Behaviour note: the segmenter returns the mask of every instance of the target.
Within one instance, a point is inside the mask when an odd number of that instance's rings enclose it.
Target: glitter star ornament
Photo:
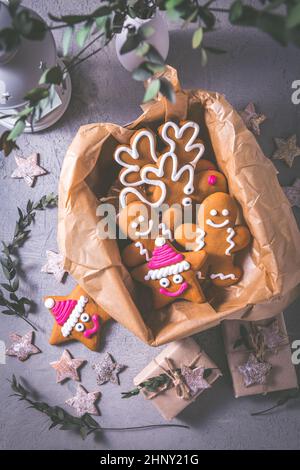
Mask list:
[[[273,350],[279,347],[283,342],[285,338],[285,337],[280,330],[279,324],[277,320],[274,320],[270,325],[266,326],[258,326],[259,331],[260,331],[263,336],[264,342],[267,348]]]
[[[60,254],[50,250],[47,250],[46,253],[47,259],[47,263],[42,267],[41,272],[52,274],[53,274],[57,282],[62,282],[65,272],[66,272],[63,267],[64,257]]]
[[[271,364],[264,361],[259,361],[254,354],[250,354],[249,358],[248,358],[247,362],[240,366],[238,366],[238,371],[243,375],[244,385],[247,387],[257,384],[262,385],[266,384],[267,376],[272,368]]]
[[[32,187],[35,181],[36,177],[46,174],[46,170],[39,166],[38,162],[39,158],[39,154],[35,153],[26,158],[22,158],[15,155],[15,162],[16,160],[17,167],[11,175],[12,178],[23,178],[28,185]]]
[[[284,191],[292,207],[295,206],[300,207],[300,180],[298,177],[292,186],[289,186],[283,187],[283,191]]]
[[[79,384],[77,388],[77,391],[75,396],[67,400],[66,401],[66,405],[67,404],[75,409],[76,415],[80,417],[87,413],[95,415],[99,415],[99,411],[95,405],[95,402],[99,399],[101,394],[99,391],[95,392],[87,392],[83,386]]]
[[[193,397],[200,391],[211,387],[209,383],[204,379],[203,375],[205,371],[205,367],[197,367],[193,369],[189,367],[184,365],[181,369],[181,374],[183,377],[185,382],[188,387],[190,392],[190,396]]]
[[[247,127],[248,128],[253,131],[254,134],[259,135],[260,135],[260,125],[267,119],[265,115],[261,114],[258,114],[255,109],[255,107],[253,103],[249,103],[244,110],[240,112],[240,114],[244,122]]]
[[[118,374],[127,366],[119,364],[113,360],[112,356],[108,353],[105,353],[104,359],[101,363],[93,364],[92,368],[97,375],[97,385],[101,385],[107,382],[110,382],[114,384],[119,384],[119,379]]]
[[[284,160],[289,167],[292,167],[295,158],[300,156],[300,147],[297,146],[297,138],[295,133],[286,140],[279,138],[274,138],[277,149],[272,156],[273,160]]]
[[[24,361],[28,359],[32,355],[37,354],[41,352],[39,348],[32,344],[34,339],[34,332],[30,331],[23,336],[21,336],[13,332],[10,336],[12,343],[6,350],[6,354],[9,356],[13,356],[17,357],[20,361]]]
[[[56,383],[60,383],[68,379],[74,380],[75,381],[79,381],[80,379],[78,372],[78,370],[86,361],[82,359],[76,359],[71,356],[68,350],[64,350],[64,351],[61,357],[58,361],[52,362],[51,361],[50,366],[54,368],[56,372]]]

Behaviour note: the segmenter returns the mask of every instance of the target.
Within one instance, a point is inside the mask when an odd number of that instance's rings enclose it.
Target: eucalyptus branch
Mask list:
[[[25,297],[20,297],[16,294],[19,288],[19,278],[17,274],[17,261],[14,255],[17,248],[21,247],[28,237],[31,231],[27,228],[34,222],[37,211],[42,211],[48,208],[57,206],[57,196],[53,194],[43,196],[36,204],[30,200],[28,201],[25,212],[18,208],[19,217],[16,223],[13,238],[9,243],[2,242],[2,255],[0,261],[3,274],[7,282],[0,284],[3,289],[8,293],[8,298],[0,288],[0,306],[5,308],[0,313],[7,315],[14,315],[22,319],[36,330],[36,327],[27,319],[28,313],[26,307],[31,306],[33,301]]]
[[[257,412],[253,412],[252,411],[251,416],[258,416],[267,414],[272,411],[278,408],[283,406],[288,402],[292,400],[299,399],[300,397],[300,391],[298,390],[294,392],[296,393],[286,393],[282,394],[282,395],[274,405],[266,409]]]
[[[190,426],[173,424],[164,424],[140,426],[128,427],[101,427],[100,425],[90,414],[86,413],[81,417],[77,417],[64,410],[64,409],[58,406],[51,406],[47,403],[34,400],[30,397],[30,392],[22,385],[17,380],[13,374],[11,382],[9,381],[12,389],[14,393],[11,396],[17,397],[19,400],[27,402],[30,408],[32,408],[44,414],[49,418],[50,422],[49,430],[58,426],[60,430],[73,430],[79,432],[83,440],[89,435],[93,433],[101,433],[107,431],[131,431],[172,427],[188,429]]]

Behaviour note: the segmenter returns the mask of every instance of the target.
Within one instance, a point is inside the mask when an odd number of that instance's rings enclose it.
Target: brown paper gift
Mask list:
[[[156,377],[163,373],[167,366],[166,359],[170,359],[176,368],[180,368],[184,365],[188,365],[195,361],[192,367],[203,367],[206,369],[212,369],[209,375],[206,379],[209,385],[212,385],[222,374],[215,364],[206,354],[192,338],[187,338],[183,340],[172,342],[134,378],[134,384],[137,386],[142,382],[152,377]],[[177,394],[174,386],[155,394],[153,398],[146,392],[142,391],[146,398],[153,403],[158,410],[165,419],[169,420],[175,417],[197,398],[204,390],[199,391],[192,399],[179,398]]]
[[[115,319],[152,347],[189,336],[218,324],[225,318],[245,318],[253,320],[269,317],[279,313],[299,294],[300,272],[300,237],[291,208],[278,182],[276,170],[271,161],[264,156],[254,136],[245,126],[239,115],[221,94],[200,90],[182,90],[178,81],[176,71],[169,67],[165,75],[174,84],[177,100],[175,105],[160,97],[143,107],[144,112],[139,118],[124,127],[108,123],[89,124],[80,128],[65,157],[60,178],[59,191],[58,239],[60,250],[65,258],[64,266],[87,293]],[[240,204],[240,216],[244,218],[253,236],[253,242],[249,250],[238,257],[245,275],[237,285],[213,291],[205,304],[195,304],[178,301],[162,311],[154,311],[143,317],[132,297],[134,283],[121,261],[117,241],[110,239],[100,239],[96,232],[99,219],[96,214],[99,197],[104,197],[117,176],[119,169],[113,159],[113,151],[119,143],[128,143],[135,129],[147,126],[155,131],[162,122],[170,119],[181,120],[190,119],[200,123],[207,156],[215,158],[220,169],[228,179],[230,192]]]
[[[246,323],[238,320],[234,321],[224,321],[222,325],[224,342],[229,366],[232,378],[235,395],[236,398],[244,396],[259,394],[265,394],[270,392],[298,388],[296,371],[291,359],[291,351],[284,319],[283,314],[281,314],[276,317],[279,327],[279,331],[282,336],[282,341],[274,351],[268,350],[265,355],[265,361],[272,365],[272,370],[267,374],[265,385],[256,384],[246,387],[243,380],[243,375],[238,371],[238,367],[246,362],[250,353],[244,345],[234,348],[234,344],[240,336],[240,326]],[[256,325],[265,325],[271,321],[263,321],[255,322]]]

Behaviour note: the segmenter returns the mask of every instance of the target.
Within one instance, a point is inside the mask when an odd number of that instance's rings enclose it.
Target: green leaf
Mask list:
[[[300,1],[293,6],[291,8],[288,13],[286,21],[286,25],[288,29],[291,29],[299,25],[300,23]]]
[[[20,44],[20,37],[17,31],[13,28],[4,28],[0,30],[0,50],[9,51],[10,51],[14,49]]]
[[[44,71],[40,79],[39,84],[45,84],[45,83],[49,84],[60,85],[63,79],[63,72],[60,66],[57,65]]]
[[[24,96],[24,99],[30,101],[30,103],[35,104],[36,104],[40,101],[48,97],[49,95],[49,90],[46,88],[41,87],[37,87],[32,89]]]
[[[0,151],[3,151],[5,157],[7,157],[14,149],[18,149],[19,148],[17,144],[13,141],[9,141],[8,138],[10,131],[9,132],[8,130],[3,132],[0,138]]]
[[[239,20],[243,12],[243,5],[241,1],[242,0],[236,0],[236,1],[232,3],[231,8],[230,6],[229,18],[232,23],[234,23]]]
[[[132,51],[136,49],[140,44],[142,40],[140,36],[136,34],[132,35],[128,35],[126,40],[122,46],[120,50],[120,53],[121,55]]]
[[[198,9],[198,13],[200,17],[205,24],[205,25],[209,30],[213,28],[215,24],[216,20],[215,15],[206,7],[199,7]]]
[[[162,78],[160,80],[160,93],[165,97],[172,103],[175,103],[176,101],[175,93],[172,84],[167,80],[168,79]]]
[[[88,430],[87,430],[86,426],[82,426],[81,428],[80,426],[79,432],[80,430],[80,434],[83,440],[85,440],[86,439]]]
[[[64,31],[62,42],[63,50],[63,56],[67,56],[69,50],[72,37],[73,31],[74,30],[72,26],[68,26]]]
[[[66,23],[69,25],[73,25],[78,24],[82,22],[87,21],[89,18],[89,16],[85,15],[64,15],[60,17],[58,17],[49,13],[49,15],[48,15],[51,20],[57,22]]]
[[[133,79],[139,81],[144,81],[152,77],[152,74],[147,67],[146,63],[142,64],[133,71],[132,74]]]
[[[148,25],[145,25],[141,27],[140,26],[139,31],[141,35],[144,39],[148,39],[155,33],[155,29],[152,27]]]
[[[147,88],[144,96],[143,101],[145,103],[155,98],[157,95],[160,89],[160,80],[158,79],[153,79]]]
[[[23,132],[25,128],[26,124],[24,119],[18,119],[15,123],[13,128],[10,132],[8,136],[7,140],[11,141],[15,141]]]
[[[195,30],[193,35],[192,42],[192,46],[194,49],[198,48],[201,44],[203,37],[203,31],[202,27],[199,27],[199,28]]]
[[[144,42],[142,42],[135,50],[135,52],[138,56],[143,57],[145,57],[147,53],[148,53],[150,49],[150,45],[148,43]]]
[[[150,63],[155,64],[162,66],[166,65],[165,64],[165,62],[163,58],[153,45],[149,45],[149,50],[145,56],[148,62],[152,62]]]
[[[83,47],[85,44],[91,32],[92,26],[93,26],[93,22],[91,21],[87,21],[80,29],[76,34],[76,39],[79,46],[79,47]]]

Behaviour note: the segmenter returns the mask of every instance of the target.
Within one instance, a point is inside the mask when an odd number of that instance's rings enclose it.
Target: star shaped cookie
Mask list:
[[[45,297],[44,302],[46,308],[48,308],[55,321],[49,342],[53,345],[56,345],[73,340],[81,341],[85,346],[94,351],[98,350],[100,343],[100,335],[102,324],[107,321],[110,317],[101,307],[97,305],[91,297],[78,285],[68,296],[58,296],[54,295]]]
[[[92,369],[94,370],[97,375],[97,385],[101,385],[109,381],[114,384],[119,384],[119,379],[118,374],[127,366],[119,364],[113,360],[112,356],[108,353],[106,353],[102,362],[92,365]]]
[[[28,185],[32,187],[35,181],[36,177],[46,174],[46,170],[41,167],[38,163],[39,157],[39,153],[35,153],[26,158],[22,158],[15,155],[15,159],[17,167],[10,176],[13,178],[23,178]]]
[[[60,383],[68,379],[76,381],[80,381],[80,376],[79,378],[78,370],[86,361],[82,359],[77,359],[72,357],[68,350],[64,350],[64,351],[61,357],[58,361],[52,362],[51,361],[50,366],[54,368],[56,372],[56,383]]]
[[[274,138],[277,148],[272,157],[273,160],[284,160],[289,167],[292,167],[295,158],[300,156],[300,147],[297,146],[297,140],[296,133],[285,140],[281,138]]]
[[[12,343],[6,350],[6,354],[9,356],[13,356],[17,357],[21,361],[26,361],[30,356],[41,352],[39,348],[32,344],[34,337],[34,333],[35,332],[31,331],[25,334],[26,335],[21,336],[13,332],[10,336]]]
[[[51,250],[47,250],[46,253],[47,258],[47,262],[45,264],[41,269],[41,272],[52,274],[53,274],[57,282],[62,282],[64,276],[66,271],[64,270],[63,266],[64,258],[62,255]]]
[[[282,344],[285,338],[285,337],[281,331],[280,332],[280,327],[278,321],[275,319],[271,324],[267,326],[263,326],[259,325],[258,328],[261,334],[263,335],[264,343],[268,349],[274,350],[275,349]]]
[[[95,405],[95,403],[101,395],[100,391],[94,392],[87,392],[85,388],[82,385],[78,384],[76,395],[73,397],[68,399],[65,403],[74,408],[77,416],[82,417],[85,413],[96,415],[100,415],[99,411]]]
[[[295,182],[294,182],[292,186],[289,186],[283,187],[283,191],[284,191],[292,207],[295,206],[300,207],[300,178],[297,178]]]
[[[272,367],[271,364],[264,361],[258,361],[255,355],[251,353],[246,363],[245,363],[238,367],[238,371],[243,375],[244,386],[248,387],[256,384],[260,385],[264,385],[266,383],[267,377]]]
[[[185,382],[188,387],[190,392],[190,396],[193,397],[200,391],[211,387],[211,385],[205,380],[203,376],[205,371],[205,367],[200,367],[192,368],[185,365],[181,367],[181,374],[183,377]]]

